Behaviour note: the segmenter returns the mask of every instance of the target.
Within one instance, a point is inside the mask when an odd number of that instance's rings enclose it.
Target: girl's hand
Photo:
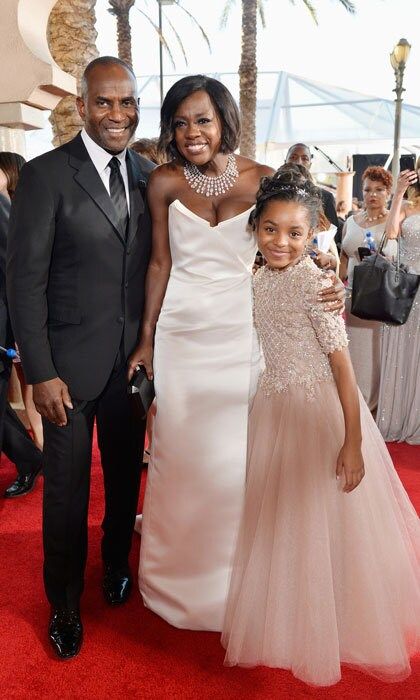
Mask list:
[[[417,182],[418,178],[416,171],[410,170],[405,170],[400,173],[397,182],[396,190],[395,194],[403,195],[405,193],[409,186],[413,185]]]
[[[345,442],[340,451],[337,461],[336,474],[337,478],[340,478],[344,471],[345,479],[345,483],[343,487],[343,492],[348,493],[355,489],[359,484],[364,476],[365,472],[363,459],[360,446],[356,445],[352,445]]]
[[[128,380],[130,381],[134,373],[136,372],[138,365],[143,365],[145,368],[147,376],[149,380],[153,380],[153,345],[150,343],[139,343],[139,344],[130,358],[128,362]]]

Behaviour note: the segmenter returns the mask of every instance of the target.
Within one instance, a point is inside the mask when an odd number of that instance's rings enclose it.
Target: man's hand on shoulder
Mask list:
[[[54,424],[60,427],[64,427],[67,423],[67,417],[65,407],[72,409],[73,407],[70,395],[67,386],[60,378],[56,378],[42,382],[33,385],[33,398],[36,409],[42,416]]]

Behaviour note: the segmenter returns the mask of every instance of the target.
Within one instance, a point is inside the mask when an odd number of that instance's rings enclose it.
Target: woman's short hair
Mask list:
[[[239,110],[233,97],[229,91],[219,80],[203,75],[194,75],[184,77],[178,81],[170,88],[165,97],[161,109],[161,131],[159,141],[159,149],[167,154],[170,159],[179,156],[175,141],[173,119],[176,112],[181,102],[195,92],[202,91],[207,93],[221,121],[222,134],[220,152],[225,153],[231,153],[235,151],[239,144],[241,126]]]
[[[384,168],[379,166],[371,166],[366,168],[362,175],[362,183],[365,179],[369,179],[373,181],[381,182],[388,191],[391,191],[393,182],[392,174]]]
[[[26,162],[24,158],[19,154],[12,152],[2,151],[4,152],[0,152],[0,170],[2,170],[6,176],[7,182],[7,190],[10,198],[12,198],[15,192],[21,168]]]

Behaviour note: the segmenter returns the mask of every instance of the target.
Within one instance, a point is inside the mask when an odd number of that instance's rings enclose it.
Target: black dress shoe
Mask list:
[[[32,491],[35,485],[36,480],[40,473],[42,467],[38,467],[32,471],[28,474],[19,477],[5,490],[4,495],[5,498],[11,498],[20,496],[25,495]]]
[[[104,571],[103,588],[105,599],[109,605],[115,606],[125,603],[127,600],[131,591],[132,585],[132,581],[131,574],[128,568],[120,568],[118,569],[108,565],[106,565]]]
[[[75,656],[79,653],[82,644],[83,636],[83,627],[78,610],[60,610],[54,609],[52,615],[49,626],[49,638],[56,653],[60,659],[69,659]]]

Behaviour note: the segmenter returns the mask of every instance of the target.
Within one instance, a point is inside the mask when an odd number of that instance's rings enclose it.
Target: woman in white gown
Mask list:
[[[149,180],[148,198],[153,222],[153,249],[146,287],[146,304],[141,342],[130,362],[131,371],[141,362],[152,376],[153,341],[155,330],[154,373],[157,407],[143,516],[139,584],[145,605],[177,627],[221,631],[245,482],[248,398],[259,372],[258,343],[253,344],[251,274],[257,244],[247,222],[261,177],[272,172],[270,168],[233,154],[238,145],[240,126],[238,110],[232,96],[220,82],[204,76],[190,76],[177,82],[169,91],[162,106],[160,144],[174,160],[156,169]]]

